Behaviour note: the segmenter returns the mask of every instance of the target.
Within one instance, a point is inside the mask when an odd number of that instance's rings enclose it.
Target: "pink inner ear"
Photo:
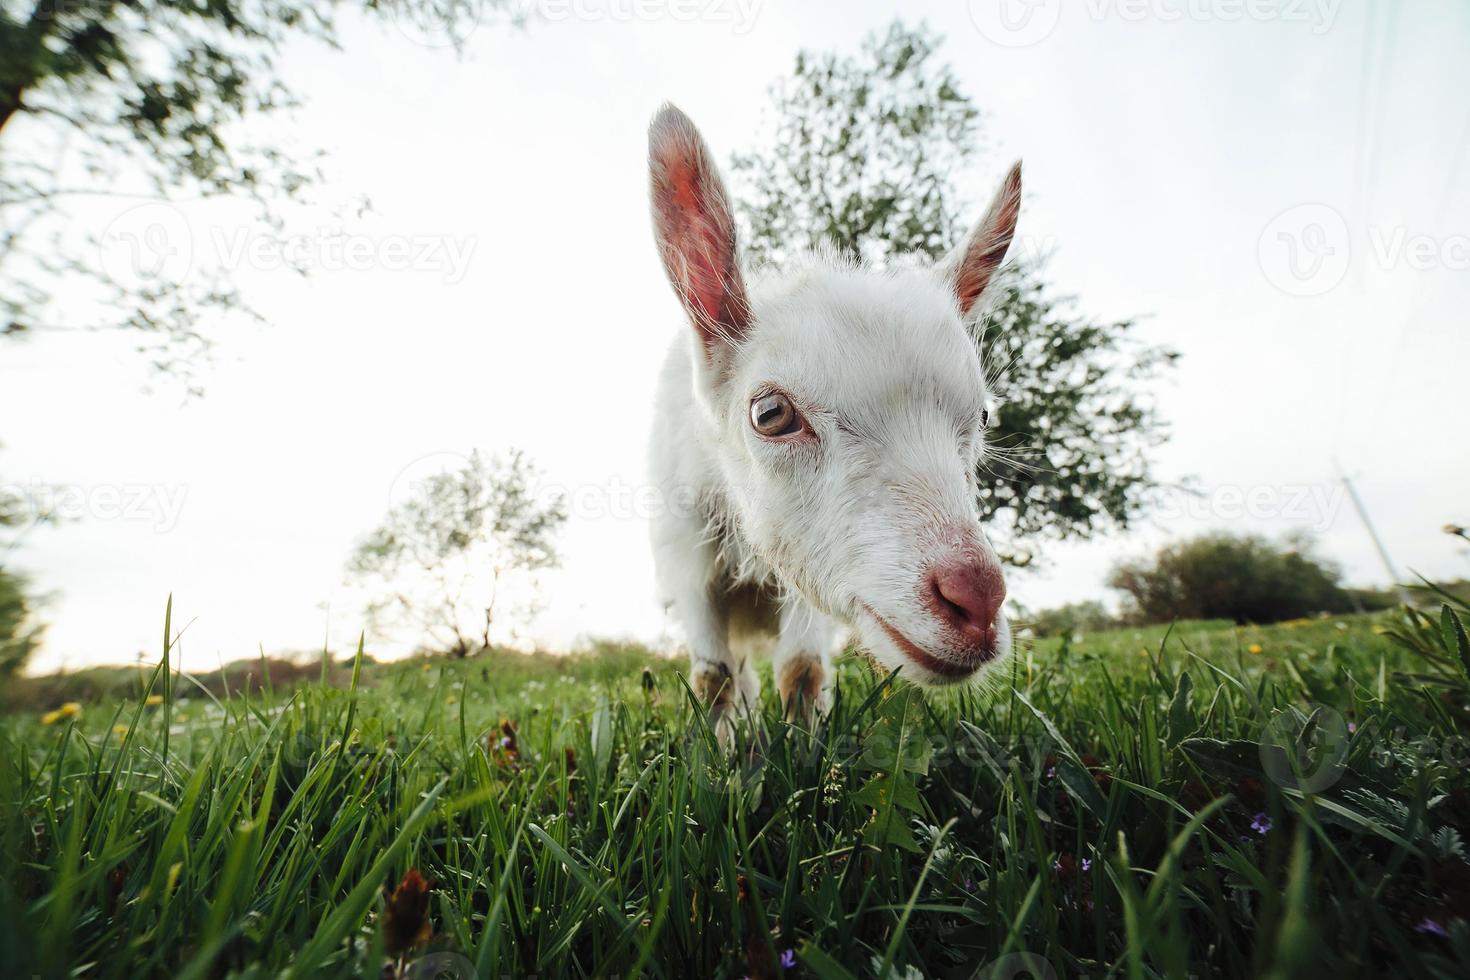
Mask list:
[[[665,205],[670,236],[668,245],[683,266],[682,275],[677,277],[687,302],[701,323],[701,329],[718,324],[726,325],[725,285],[729,280],[731,243],[727,232],[712,220],[698,173],[685,163],[669,171],[668,201]]]
[[[971,251],[972,258],[968,257],[961,266],[955,279],[954,290],[962,313],[968,314],[985,291],[1004,257],[1009,244],[1008,239],[996,244],[991,242],[977,243]]]
[[[749,315],[742,282],[737,268],[734,225],[717,176],[711,171],[702,146],[689,134],[667,132],[663,140],[655,141],[653,195],[661,254],[668,274],[706,347],[736,339],[748,324]]]
[[[1005,257],[1011,243],[1018,220],[1021,196],[1020,167],[1019,162],[1011,170],[981,224],[972,235],[953,274],[953,288],[962,314],[968,314],[989,285]]]

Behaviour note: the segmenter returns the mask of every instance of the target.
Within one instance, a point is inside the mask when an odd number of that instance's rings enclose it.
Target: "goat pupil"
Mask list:
[[[752,407],[753,422],[758,430],[766,435],[775,435],[782,434],[789,424],[793,411],[788,401],[779,395],[771,395],[758,400]]]

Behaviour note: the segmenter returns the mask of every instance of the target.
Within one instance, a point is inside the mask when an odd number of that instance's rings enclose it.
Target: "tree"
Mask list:
[[[374,593],[368,609],[378,626],[395,619],[422,630],[432,643],[459,656],[489,647],[502,589],[512,580],[534,589],[536,572],[558,565],[553,538],[568,516],[561,495],[539,496],[535,493],[536,468],[517,450],[503,459],[488,459],[474,452],[462,467],[432,475],[415,486],[413,495],[392,507],[382,526],[362,540],[348,564],[349,575]]]
[[[253,316],[226,272],[171,278],[136,269],[121,275],[103,261],[96,228],[80,236],[67,229],[66,218],[75,203],[119,194],[142,201],[169,202],[187,198],[238,197],[254,202],[266,227],[281,227],[274,203],[300,195],[318,176],[317,169],[278,147],[248,142],[242,122],[293,107],[299,100],[276,70],[276,56],[288,41],[305,37],[334,46],[341,0],[245,0],[191,4],[176,0],[0,0],[0,337],[59,331],[124,329],[136,333],[159,369],[188,377],[191,367],[210,345],[201,321],[207,317]],[[506,8],[505,0],[489,0],[475,5],[429,0],[363,0],[363,10],[413,26],[432,20],[452,40],[459,21]],[[164,230],[151,224],[136,233]]]
[[[1138,621],[1154,623],[1185,619],[1225,618],[1240,623],[1270,623],[1321,613],[1347,612],[1354,608],[1354,598],[1340,586],[1340,570],[1312,556],[1310,540],[1291,537],[1280,547],[1259,536],[1238,536],[1216,533],[1165,546],[1150,560],[1121,562],[1109,573],[1108,585],[1125,593],[1130,607],[1125,614]]]
[[[24,504],[9,493],[0,492],[0,531],[6,532],[0,538],[0,678],[13,675],[23,668],[38,645],[43,627],[35,623],[32,603],[27,595],[27,582],[24,577],[5,566],[4,561],[19,543],[20,535],[15,535],[11,529],[21,527],[23,531],[39,522],[40,518],[28,517]]]
[[[153,233],[170,234],[157,209],[186,199],[235,198],[248,200],[267,235],[283,229],[279,203],[299,199],[320,175],[314,161],[299,161],[280,147],[248,142],[243,123],[295,106],[299,100],[276,70],[276,56],[287,42],[301,37],[336,45],[335,16],[350,4],[335,0],[227,0],[223,2],[181,2],[177,0],[0,0],[0,340],[50,333],[121,331],[132,334],[154,368],[198,394],[195,372],[212,347],[206,323],[257,318],[226,271],[191,268],[181,277],[157,268],[177,242],[153,243]],[[483,0],[475,5],[437,0],[361,0],[366,11],[451,40],[463,35],[463,20],[506,9],[506,0]],[[118,198],[137,204],[141,226],[123,229],[147,256],[119,267],[108,262],[101,228],[74,227],[80,204]],[[16,591],[22,581],[11,576],[4,588]]]
[[[19,576],[0,566],[0,678],[11,676],[23,668],[38,645],[43,628],[33,623],[31,605],[26,593],[26,582]]]
[[[1115,628],[1119,625],[1117,619],[1098,601],[1086,600],[1041,610],[1028,616],[1021,617],[1021,621],[1030,626],[1036,636],[1045,637],[1097,632]]]
[[[779,268],[801,253],[827,243],[876,265],[942,257],[965,230],[953,178],[980,154],[980,113],[949,67],[936,61],[937,37],[896,22],[882,35],[869,36],[857,57],[804,52],[798,56],[794,74],[773,87],[774,121],[761,149],[736,156],[733,162],[747,254],[754,265]],[[1142,511],[1157,485],[1150,468],[1150,451],[1162,441],[1165,430],[1140,386],[1178,355],[1135,340],[1132,321],[1095,321],[1075,314],[1072,301],[1045,284],[1042,259],[1023,257],[1009,269],[981,339],[998,408],[990,412],[990,454],[981,476],[980,510],[1012,564],[1029,564],[1045,537],[1087,538],[1107,528],[1124,527]]]

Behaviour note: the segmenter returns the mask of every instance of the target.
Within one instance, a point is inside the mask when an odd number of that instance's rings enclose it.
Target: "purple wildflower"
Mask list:
[[[1056,778],[1056,769],[1054,765],[1046,770],[1046,778],[1049,780]]]
[[[1418,932],[1430,934],[1444,938],[1448,938],[1449,934],[1445,927],[1438,922],[1426,916],[1415,928]]]
[[[1250,826],[1252,830],[1263,836],[1271,831],[1273,825],[1268,816],[1264,813],[1259,813],[1255,815]]]
[[[1357,729],[1356,723],[1351,721],[1347,722],[1347,731],[1351,734],[1355,733]]]
[[[795,968],[797,964],[796,954],[793,949],[787,949],[780,955],[780,964],[783,969],[790,970]]]
[[[974,892],[975,888],[975,884],[972,878],[967,877],[964,879],[963,886],[967,892]]]
[[[1089,872],[1093,861],[1089,858],[1085,857],[1081,859],[1081,870],[1084,872]]]
[[[511,738],[507,736],[508,737],[502,737],[499,744],[502,749],[508,749],[513,745]]]

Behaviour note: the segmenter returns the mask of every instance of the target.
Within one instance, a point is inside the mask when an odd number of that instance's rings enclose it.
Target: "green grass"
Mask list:
[[[39,706],[0,718],[0,960],[6,977],[305,977],[411,975],[546,977],[972,977],[1004,957],[1041,956],[1058,976],[1470,976],[1470,870],[1462,838],[1470,829],[1470,696],[1451,624],[1396,613],[1256,629],[1197,623],[1040,642],[1021,651],[990,691],[927,698],[846,661],[831,720],[815,736],[780,724],[774,702],[729,765],[715,747],[672,663],[622,648],[574,658],[491,656],[473,660],[365,665],[354,681],[215,697],[168,670],[153,675],[156,706],[139,697],[84,705],[80,716],[42,725]],[[410,902],[388,911],[387,890],[413,868],[428,879],[429,940],[391,957],[388,935],[414,935],[421,920]],[[1311,749],[1301,773],[1268,746],[1296,738]]]

